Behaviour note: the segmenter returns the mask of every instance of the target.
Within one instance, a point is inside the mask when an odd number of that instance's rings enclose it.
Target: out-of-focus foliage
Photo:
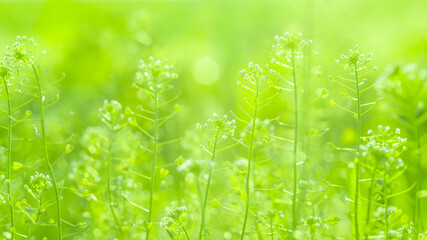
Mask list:
[[[427,164],[426,160],[427,102],[427,29],[427,2],[414,0],[402,1],[311,0],[291,1],[243,0],[181,1],[0,1],[0,150],[0,239],[314,239],[424,239],[427,228]]]

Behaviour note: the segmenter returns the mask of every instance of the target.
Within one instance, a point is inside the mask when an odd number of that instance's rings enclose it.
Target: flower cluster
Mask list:
[[[372,59],[373,53],[369,53],[367,57],[364,53],[359,52],[358,45],[357,45],[352,49],[350,49],[348,55],[341,55],[341,58],[336,60],[336,63],[344,65],[344,69],[349,70],[352,74],[355,70],[360,71],[361,71],[366,69],[366,65],[372,61]],[[373,68],[376,69],[376,67]]]
[[[213,142],[216,138],[217,143],[218,142],[225,140],[229,137],[234,136],[234,132],[236,127],[235,124],[235,120],[227,121],[227,116],[225,115],[222,117],[215,113],[214,113],[212,118],[207,120],[208,121],[204,124],[197,124],[197,129],[198,129],[203,132],[203,133],[208,140]]]
[[[156,60],[151,56],[148,61],[140,60],[140,64],[138,68],[139,70],[137,73],[136,79],[134,83],[134,86],[141,88],[149,92],[154,93],[159,93],[166,89],[169,86],[170,82],[178,78],[178,74],[173,72],[173,65],[168,65],[166,58],[162,61],[160,60]]]
[[[273,58],[271,62],[276,62],[285,64],[291,64],[296,59],[303,58],[304,48],[313,41],[309,40],[304,40],[301,33],[295,34],[286,32],[281,36],[278,35],[275,37],[276,43],[273,47],[274,53],[278,59]]]
[[[326,227],[326,224],[323,224],[321,219],[322,218],[318,217],[309,216],[304,219],[301,219],[301,225],[302,225],[310,230],[311,233],[314,229],[315,229],[319,228],[321,226],[321,222],[323,226]]]
[[[170,232],[175,235],[177,235],[177,233],[182,231],[182,227],[183,229],[187,225],[188,219],[187,211],[186,207],[177,207],[173,209],[169,209],[167,212],[166,217],[163,218],[161,223],[160,224],[163,228],[167,229]]]
[[[268,227],[268,228],[272,228],[276,227],[274,225],[277,223],[281,222],[285,217],[283,213],[283,211],[276,212],[276,210],[270,210],[265,214],[262,212],[258,212],[257,216],[256,223],[262,224]]]
[[[16,41],[12,46],[6,46],[6,50],[4,54],[4,57],[2,61],[0,61],[0,78],[4,79],[9,85],[13,86],[15,82],[15,78],[14,73],[19,72],[22,67],[27,66],[34,62],[35,56],[34,56],[37,45],[32,38],[28,39],[27,37],[23,36],[24,37],[17,36]],[[45,53],[45,51],[42,52]]]
[[[24,37],[17,36],[16,40],[17,40],[12,46],[8,46],[6,47],[5,58],[6,61],[12,63],[16,63],[22,65],[23,65],[27,63],[33,63],[35,58],[34,53],[35,55],[35,50],[37,47],[37,43],[34,42],[34,39],[23,36]]]
[[[31,176],[30,181],[30,183],[33,189],[40,193],[49,188],[52,187],[51,179],[49,175],[45,175],[42,173],[35,172],[35,175]],[[28,186],[26,185],[27,190],[29,190]]]
[[[113,100],[110,101],[106,100],[104,102],[103,108],[102,106],[99,110],[99,115],[101,119],[101,121],[107,125],[111,130],[119,130],[123,128],[124,126],[124,117],[122,105],[117,101]]]
[[[389,231],[389,235],[391,239],[416,239],[415,237],[416,233],[414,223],[411,222],[409,226],[409,228],[405,226],[402,227],[396,231],[397,230],[391,230]]]
[[[275,70],[269,68],[267,64],[263,70],[258,64],[250,62],[247,69],[240,70],[240,74],[243,78],[243,82],[237,80],[237,85],[241,86],[246,89],[255,93],[260,90],[265,84],[267,87],[274,86],[278,79],[278,75]]]
[[[362,138],[363,143],[360,147],[361,152],[361,156],[365,159],[369,160],[378,161],[387,169],[398,169],[403,168],[404,164],[400,156],[402,152],[406,150],[406,144],[407,140],[400,137],[400,129],[393,131],[388,126],[384,127],[380,125],[376,134],[371,130],[368,131],[368,136]]]

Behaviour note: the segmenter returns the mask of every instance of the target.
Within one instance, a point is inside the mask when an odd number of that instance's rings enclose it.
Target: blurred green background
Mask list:
[[[363,52],[374,52],[374,64],[382,69],[389,64],[400,62],[412,62],[425,65],[425,52],[427,44],[427,33],[425,29],[427,5],[425,1],[320,1],[315,0],[299,1],[226,1],[27,1],[1,1],[0,6],[0,48],[12,43],[17,35],[31,36],[36,39],[41,47],[49,49],[48,67],[56,76],[66,72],[66,80],[61,83],[62,108],[76,112],[76,128],[81,129],[98,121],[95,111],[106,97],[121,100],[125,104],[132,99],[130,84],[134,78],[138,61],[153,56],[157,58],[167,58],[176,68],[181,77],[177,87],[183,91],[180,103],[184,105],[186,119],[198,120],[203,119],[213,111],[225,112],[233,108],[235,100],[235,83],[239,70],[246,66],[249,60],[262,64],[269,63],[274,36],[285,31],[300,32],[307,38],[313,40],[313,49],[318,50],[322,74],[321,83],[313,83],[313,87],[331,87],[327,77],[334,72],[334,60],[357,43]]]
[[[426,68],[427,27],[427,1],[329,0],[236,1],[232,0],[214,1],[152,1],[0,1],[0,48],[13,43],[17,35],[33,37],[41,48],[47,48],[49,54],[43,59],[42,66],[49,69],[51,78],[58,78],[65,72],[66,78],[57,87],[62,99],[53,112],[58,116],[66,116],[70,111],[74,112],[71,130],[78,138],[85,128],[99,123],[97,110],[106,98],[118,100],[125,106],[136,104],[135,90],[130,86],[136,75],[138,61],[152,56],[158,59],[167,58],[181,78],[173,85],[182,94],[178,102],[183,108],[167,131],[178,136],[188,129],[194,129],[196,122],[204,122],[213,112],[226,113],[236,109],[241,96],[236,87],[239,72],[250,60],[262,65],[269,63],[275,36],[286,32],[301,32],[305,38],[314,40],[311,49],[319,53],[309,61],[315,66],[315,77],[306,80],[305,90],[309,99],[314,99],[321,89],[326,88],[330,95],[320,101],[310,124],[322,131],[334,122],[333,129],[323,138],[321,143],[313,143],[319,162],[324,169],[323,173],[316,172],[315,168],[303,174],[328,176],[328,180],[338,182],[346,180],[346,165],[333,161],[349,155],[332,154],[326,143],[330,141],[345,146],[354,145],[354,119],[328,104],[329,98],[339,97],[340,87],[328,80],[328,76],[342,73],[341,67],[335,64],[335,59],[358,43],[361,52],[374,52],[373,64],[381,70],[368,76],[373,80],[390,64],[403,63],[414,63]],[[379,124],[391,124],[381,104],[377,110],[369,114],[364,122],[363,133]],[[348,209],[342,205],[325,206],[326,212],[343,216]],[[172,146],[164,155],[164,161],[169,164],[179,155]],[[58,166],[64,177],[69,162]],[[338,229],[341,234],[348,234],[349,224],[345,222],[346,228]],[[174,193],[174,200],[183,196],[180,189]],[[401,203],[403,209],[410,211],[411,207]],[[77,221],[80,217],[64,213]],[[270,112],[281,112],[281,109],[270,109]],[[408,196],[401,201],[410,200]],[[415,169],[409,168],[409,174]]]

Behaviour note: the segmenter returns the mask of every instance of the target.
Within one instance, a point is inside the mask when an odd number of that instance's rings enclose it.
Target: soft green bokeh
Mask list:
[[[329,75],[336,76],[344,72],[334,61],[357,44],[362,52],[374,54],[372,65],[380,69],[370,74],[369,79],[374,81],[389,64],[417,63],[420,68],[427,67],[426,51],[427,47],[427,1],[331,0],[236,1],[232,0],[212,1],[69,1],[0,1],[0,50],[13,43],[17,35],[33,37],[41,48],[49,50],[41,63],[42,69],[48,69],[48,79],[59,79],[64,72],[66,76],[50,93],[60,93],[60,101],[46,114],[52,125],[49,131],[53,139],[63,140],[69,136],[74,147],[73,153],[57,162],[55,166],[58,179],[66,186],[78,188],[68,177],[74,162],[82,161],[81,137],[86,128],[99,125],[98,111],[106,98],[120,101],[124,107],[140,105],[135,89],[131,85],[135,78],[139,61],[152,56],[158,59],[167,58],[180,76],[174,85],[175,93],[182,92],[177,102],[183,107],[170,124],[166,125],[164,132],[170,139],[179,137],[189,130],[194,131],[197,122],[203,122],[214,113],[230,115],[230,111],[237,111],[243,94],[236,85],[240,70],[251,61],[272,66],[282,72],[286,72],[270,63],[275,36],[287,32],[301,32],[304,38],[314,40],[309,50],[318,52],[308,60],[313,69],[311,74],[304,79],[305,104],[314,99],[326,88],[329,95],[321,97],[305,120],[308,128],[314,128],[320,131],[329,130],[324,136],[313,140],[308,153],[311,165],[302,171],[301,176],[311,178],[321,184],[323,180],[350,188],[328,193],[329,200],[322,200],[319,214],[326,218],[332,215],[344,218],[334,230],[335,235],[350,240],[350,222],[346,217],[350,208],[344,197],[352,197],[350,191],[352,178],[347,167],[353,156],[335,152],[327,143],[332,142],[339,146],[350,147],[355,144],[355,123],[353,117],[329,105],[329,98],[340,99],[341,87],[328,79]],[[62,205],[64,218],[73,223],[86,222],[93,225],[85,232],[72,239],[113,239],[114,232],[104,232],[109,227],[102,204],[94,205],[65,190]],[[188,203],[197,199],[197,189],[183,189],[186,176],[171,168],[172,177],[166,178],[167,188],[157,197],[156,222],[160,221],[171,202],[186,199]],[[213,239],[237,239],[241,218],[239,214],[222,209],[211,210],[208,223]],[[185,146],[198,141],[191,133],[185,141],[162,149],[159,165],[171,164],[181,155],[187,159],[203,160],[208,156]],[[398,127],[390,118],[390,109],[382,103],[364,118],[362,134],[380,124]],[[276,183],[284,182],[286,190],[291,188],[291,154],[282,154],[273,164],[259,170],[259,178],[268,177],[268,172],[279,167],[290,177],[277,176]],[[234,206],[236,198],[227,200],[221,181],[227,181],[225,190],[232,192],[227,173],[218,171],[210,196]],[[37,160],[38,145],[34,143],[18,154],[20,162],[29,164]],[[282,102],[267,109],[263,116],[273,117],[285,113],[284,119],[292,119],[292,112]],[[234,162],[246,157],[244,148],[220,156],[218,167],[227,161]],[[393,202],[412,216],[411,194],[405,194]],[[409,164],[408,169],[401,181],[402,189],[411,186],[415,172],[414,165]],[[148,175],[150,157],[144,156],[137,160],[136,169]],[[40,230],[38,237],[46,236],[55,240],[55,227],[45,227]],[[14,194],[17,200],[24,199],[23,183],[19,182],[14,187],[23,189],[21,194]],[[272,204],[258,204],[260,211],[267,212]],[[6,146],[6,131],[1,130],[1,146]],[[167,239],[165,231],[157,227],[159,239]],[[22,127],[18,132],[32,132],[32,124]],[[373,90],[366,100],[375,100],[379,95]],[[29,180],[27,175],[22,171],[15,177]],[[198,203],[191,202],[196,206],[191,214],[198,217]],[[5,172],[6,164],[2,156],[1,173]],[[289,73],[284,73],[282,79],[291,81]],[[63,149],[62,145],[60,150],[50,150],[58,156]],[[197,236],[198,222],[196,221],[193,236]],[[427,214],[424,213],[424,230],[426,230]],[[144,186],[140,194],[146,194],[148,186]],[[145,212],[132,214],[141,214],[141,221],[145,220]],[[66,226],[63,230],[68,233],[74,231]],[[96,221],[106,224],[97,228]],[[287,136],[292,136],[292,132],[283,132]],[[62,120],[64,128],[57,127]],[[401,134],[410,138],[406,132]],[[67,118],[72,111],[72,118]]]

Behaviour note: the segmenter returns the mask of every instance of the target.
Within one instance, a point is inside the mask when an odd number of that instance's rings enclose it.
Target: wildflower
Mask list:
[[[106,100],[105,99],[103,107],[99,109],[99,114],[102,122],[104,122],[110,129],[115,130],[119,130],[124,127],[124,117],[122,105],[117,101],[113,100],[110,101]]]
[[[30,181],[30,183],[35,190],[37,190],[37,192],[43,192],[43,191],[52,187],[51,179],[49,175],[45,175],[42,173],[35,172],[35,175],[31,176]]]

